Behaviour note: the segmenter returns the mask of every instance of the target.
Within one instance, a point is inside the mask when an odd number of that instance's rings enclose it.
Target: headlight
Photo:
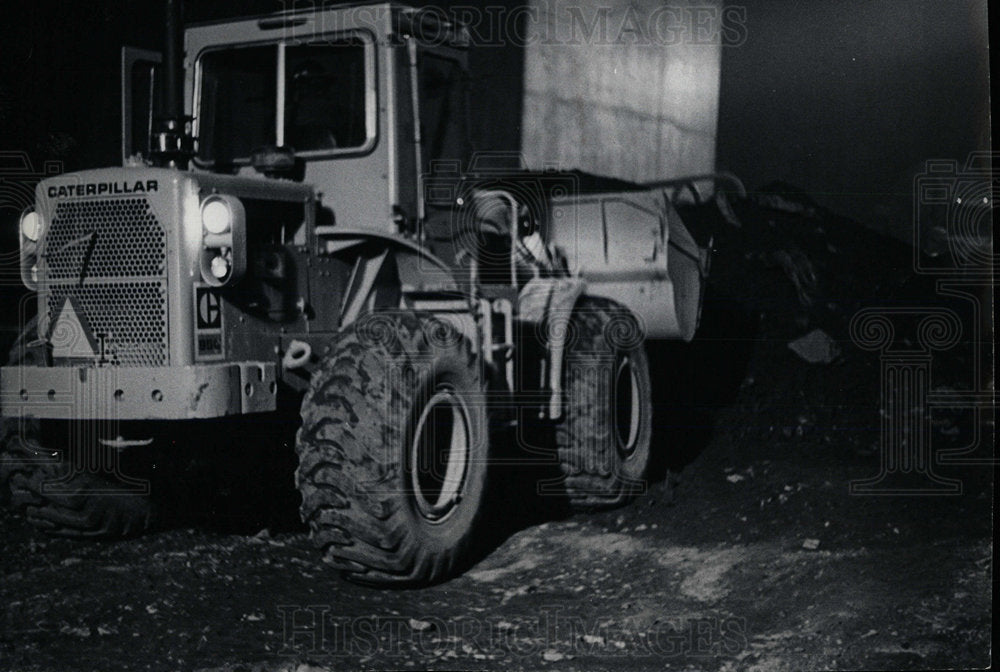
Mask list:
[[[32,242],[37,242],[40,236],[42,228],[42,220],[40,215],[32,210],[28,210],[21,216],[20,225],[21,234],[27,239]]]
[[[202,231],[201,248],[198,261],[203,281],[210,286],[219,287],[236,283],[246,272],[246,211],[240,200],[234,195],[215,193],[206,197],[201,203],[200,210]]]
[[[233,223],[233,214],[228,204],[224,201],[220,199],[207,199],[201,207],[202,224],[206,232],[217,235],[222,234],[230,230]]]
[[[210,270],[213,276],[219,280],[224,280],[229,274],[231,266],[230,262],[224,256],[220,255],[219,256],[213,257],[210,263]]]
[[[29,207],[22,214],[19,221],[19,258],[20,274],[22,282],[29,290],[36,291],[38,286],[38,255],[39,241],[44,232],[44,221],[41,215]]]

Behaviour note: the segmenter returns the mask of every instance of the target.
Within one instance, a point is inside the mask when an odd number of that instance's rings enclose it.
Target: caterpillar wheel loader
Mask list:
[[[21,279],[35,298],[23,308],[24,329],[1,372],[3,472],[13,504],[38,528],[73,537],[118,537],[143,532],[164,516],[155,488],[131,468],[156,448],[160,466],[176,444],[193,441],[204,452],[253,423],[277,423],[295,437],[300,512],[324,558],[355,582],[410,586],[438,581],[459,572],[480,530],[498,452],[495,428],[507,428],[524,460],[549,460],[561,475],[536,484],[539,494],[562,497],[577,510],[617,506],[642,491],[652,449],[651,375],[643,342],[648,338],[690,339],[696,331],[711,245],[694,239],[673,205],[684,194],[699,196],[720,182],[740,186],[730,175],[708,175],[649,184],[623,183],[572,171],[526,170],[510,155],[470,152],[466,31],[434,14],[383,1],[181,27],[178,1],[168,0],[165,51],[123,50],[122,165],[44,178],[19,222]]]

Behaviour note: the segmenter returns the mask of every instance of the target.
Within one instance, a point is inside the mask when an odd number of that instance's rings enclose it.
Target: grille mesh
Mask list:
[[[49,280],[78,279],[82,269],[91,278],[109,278],[125,276],[161,276],[164,270],[165,258],[165,233],[151,210],[145,197],[59,202],[46,241]],[[83,265],[88,253],[90,257],[84,270]]]
[[[51,286],[49,302],[51,320],[56,318],[55,312],[61,309],[67,297],[72,296],[77,309],[84,314],[96,340],[103,333],[106,357],[111,364],[129,366],[164,366],[167,361],[166,283],[162,281],[108,283],[79,286],[71,285]]]
[[[96,341],[103,341],[105,357],[109,364],[138,367],[165,366],[168,362],[166,251],[166,233],[144,197],[59,202],[56,208],[46,240],[45,272],[50,324],[54,324],[68,297],[72,297],[75,308],[88,323]]]

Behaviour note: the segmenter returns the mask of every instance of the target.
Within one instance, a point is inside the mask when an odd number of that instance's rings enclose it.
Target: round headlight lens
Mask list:
[[[204,204],[202,208],[202,221],[205,231],[211,234],[222,234],[228,231],[232,224],[232,213],[228,205],[224,202],[220,200],[211,200]]]
[[[29,211],[22,216],[20,224],[22,235],[29,240],[33,242],[37,242],[41,233],[42,223],[41,217],[37,212]]]
[[[213,276],[220,280],[224,279],[229,273],[230,267],[228,262],[223,256],[216,256],[211,260],[210,269]]]

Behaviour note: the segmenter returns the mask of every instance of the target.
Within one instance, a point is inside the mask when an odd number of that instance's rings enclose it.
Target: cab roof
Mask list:
[[[256,20],[260,28],[272,28],[293,27],[299,24],[297,20],[316,15],[344,12],[361,7],[381,7],[392,14],[394,29],[397,34],[407,35],[432,30],[438,39],[444,38],[451,47],[468,47],[470,39],[466,26],[449,18],[444,11],[436,7],[427,7],[417,8],[401,3],[382,0],[362,0],[355,2],[345,2],[340,4],[295,8],[270,13],[243,15],[236,15],[229,17],[188,23],[184,28],[198,28],[215,25],[222,25],[236,22]]]

